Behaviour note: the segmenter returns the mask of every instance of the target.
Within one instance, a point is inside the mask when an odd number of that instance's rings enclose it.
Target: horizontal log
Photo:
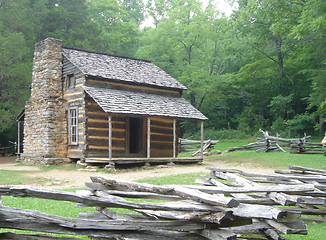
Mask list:
[[[288,185],[278,186],[280,185],[265,186],[241,187],[225,187],[203,186],[190,185],[186,185],[186,187],[199,190],[208,193],[222,194],[231,193],[256,193],[263,192],[261,193],[268,192],[281,192],[291,194],[299,194],[299,193],[312,191],[315,189],[313,184],[303,184],[299,185]]]
[[[105,192],[111,195],[122,197],[131,198],[151,199],[162,200],[169,200],[167,201],[176,200],[181,200],[181,198],[176,196],[163,195],[159,194],[144,192],[119,191],[117,190],[105,190]]]
[[[219,224],[227,218],[231,218],[231,212],[217,212],[211,213],[207,212],[207,213],[192,211],[194,212],[178,211],[163,211],[143,210],[135,210],[138,212],[149,216],[158,218],[159,219],[167,219],[180,220],[184,220],[200,222],[214,223]]]
[[[196,233],[211,240],[235,240],[237,239],[237,235],[234,233],[228,230],[220,230],[222,229],[214,230],[210,229],[206,229],[204,230],[196,231]]]
[[[205,211],[203,212],[212,211],[221,211],[221,208],[191,201],[181,201],[169,203],[137,203],[126,200],[120,197],[109,195],[107,194],[105,198],[101,198],[90,196],[85,196],[78,194],[73,193],[54,190],[33,188],[29,186],[0,186],[0,195],[7,195],[17,197],[32,197],[44,199],[49,199],[63,201],[67,201],[74,202],[89,206],[126,208],[129,209],[141,209],[164,210],[193,211]]]
[[[166,240],[173,239],[197,239],[194,234],[185,233],[166,230],[155,231],[155,230],[144,230],[148,228],[145,225],[149,226],[148,221],[142,223],[134,221],[106,220],[87,220],[67,218],[43,213],[38,211],[18,209],[5,207],[1,206],[0,209],[1,213],[0,220],[0,228],[7,228],[43,232],[60,234],[81,235],[98,238],[116,238],[118,239],[131,238],[153,240],[158,238]],[[182,230],[188,228],[186,225],[184,229],[183,221],[179,221],[180,224],[176,223],[173,228],[177,230]],[[161,222],[163,227],[164,228],[171,224],[172,226],[175,221],[163,221],[156,221],[155,225]],[[200,227],[203,224],[193,223],[192,225],[195,229]],[[142,226],[138,229],[134,230],[137,226]],[[139,232],[143,227],[143,224],[145,229]],[[119,229],[117,230],[109,230],[111,229]]]
[[[199,140],[193,140],[181,139],[180,137],[179,142],[179,143],[183,145],[188,145],[199,144],[202,142]],[[217,140],[208,140],[204,141],[204,144],[208,142],[209,141],[210,141],[211,144],[214,145],[218,143],[218,140]]]
[[[265,222],[282,234],[286,234],[286,235],[290,234],[294,234],[307,235],[308,231],[307,230],[307,226],[305,223],[301,222],[295,222],[295,224],[279,222],[277,222],[273,220],[265,220]]]
[[[97,83],[102,84],[109,85],[117,87],[125,88],[130,89],[135,89],[152,92],[157,92],[173,94],[173,95],[180,96],[180,93],[177,91],[173,90],[161,89],[144,86],[133,85],[129,84],[118,83],[110,82],[105,80],[101,80],[89,79],[86,81],[91,84]]]
[[[91,181],[101,183],[105,185],[113,185],[136,191],[150,192],[169,195],[176,195],[186,199],[193,200],[218,206],[229,207],[234,207],[240,204],[233,199],[232,199],[221,196],[216,196],[218,195],[213,196],[196,190],[184,187],[178,186],[158,186],[149,184],[129,182],[125,181],[108,178],[100,176],[91,176]]]
[[[326,170],[311,168],[296,166],[289,166],[288,168],[292,170],[298,170],[304,172],[302,173],[307,172],[311,173],[315,172],[317,174],[326,175]]]
[[[152,122],[157,122],[164,123],[173,124],[173,119],[165,118],[163,118],[151,117],[151,122],[154,121]]]
[[[100,146],[94,145],[90,145],[87,147],[91,150],[93,149],[104,150],[108,150],[108,146]],[[123,147],[112,147],[112,150],[115,151],[125,151],[125,148]]]
[[[79,238],[63,237],[58,237],[51,235],[30,234],[19,234],[8,232],[4,232],[6,233],[0,233],[0,239],[13,240],[50,240],[54,239],[65,240],[83,240]]]

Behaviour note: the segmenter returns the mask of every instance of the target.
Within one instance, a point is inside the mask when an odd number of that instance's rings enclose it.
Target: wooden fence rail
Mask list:
[[[286,239],[283,235],[294,234],[307,234],[306,224],[301,220],[325,221],[326,209],[326,170],[290,166],[288,171],[275,171],[275,174],[264,174],[250,173],[235,169],[226,169],[208,168],[210,173],[196,180],[197,185],[171,185],[159,186],[150,184],[130,182],[98,176],[91,176],[92,181],[85,184],[87,190],[77,191],[76,193],[36,188],[28,186],[0,186],[0,196],[27,197],[75,202],[82,206],[93,206],[97,211],[90,213],[80,213],[77,219],[53,215],[33,210],[29,210],[7,207],[0,203],[0,228],[18,229],[43,232],[43,235],[31,234],[0,233],[0,239],[40,240],[51,239],[62,239],[69,240],[77,238],[59,237],[53,237],[45,234],[50,233],[77,235],[83,235],[97,239],[146,239],[151,240],[164,239],[219,239],[252,239],[254,234],[255,239]],[[134,214],[124,214],[110,208],[119,208],[133,210]],[[154,200],[138,202],[131,199],[154,199]]]
[[[306,141],[311,136],[305,136],[302,138],[287,139],[276,136],[269,136],[268,132],[265,132],[262,130],[259,131],[264,134],[264,138],[258,138],[258,141],[242,146],[228,149],[227,152],[242,150],[254,150],[258,152],[280,151],[284,152],[288,152],[298,154],[322,154],[326,157],[326,148],[320,143],[310,143]]]
[[[200,147],[201,141],[197,140],[192,140],[179,138],[179,152],[193,152],[192,155],[193,156],[194,156],[200,153]],[[204,144],[203,149],[203,151],[207,150],[209,151],[213,149],[215,144],[219,143],[218,142],[218,140],[206,140],[202,143]]]

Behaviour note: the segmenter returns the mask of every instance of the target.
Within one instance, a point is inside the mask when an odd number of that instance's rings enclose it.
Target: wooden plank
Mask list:
[[[92,157],[90,156],[85,159],[86,164],[87,163],[108,163],[112,161],[113,162],[118,164],[122,164],[143,163],[149,162],[162,163],[174,162],[187,163],[196,163],[201,161],[203,160],[199,158],[189,157],[180,157],[173,159],[175,158],[169,157],[153,157],[153,155],[150,159],[146,158],[134,158],[118,157],[114,158],[110,161],[107,157],[103,156],[101,157],[97,156]]]
[[[177,142],[176,129],[176,121],[177,120],[173,119],[173,158],[177,157],[176,156],[176,148],[177,144],[176,146]]]
[[[198,149],[195,153],[192,154],[192,156],[195,156],[200,152],[202,156],[203,151],[204,151],[208,148],[210,147],[210,141],[206,143],[204,143],[206,144],[202,146],[201,144],[199,151]]]
[[[173,119],[167,118],[161,118],[154,117],[150,118],[155,122],[158,122],[172,124],[173,123]]]
[[[111,161],[112,158],[112,153],[113,149],[112,144],[112,116],[110,115],[108,115],[108,133],[109,131],[108,136],[108,156]]]
[[[147,158],[149,159],[151,155],[151,120],[148,116],[147,121]]]
[[[89,145],[89,149],[105,150],[108,151],[108,146],[103,146]],[[126,149],[122,147],[112,147],[110,148],[114,151],[123,151]]]
[[[201,145],[200,150],[201,148],[200,157],[203,158],[203,150],[204,152],[203,148],[204,136],[204,121],[201,121]]]

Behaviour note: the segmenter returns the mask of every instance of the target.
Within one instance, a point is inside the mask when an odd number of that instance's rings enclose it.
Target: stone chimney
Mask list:
[[[40,42],[36,43],[33,62],[31,93],[30,99],[26,102],[25,109],[24,136],[24,149],[20,159],[25,163],[54,164],[66,160],[67,152],[67,124],[65,102],[63,99],[62,72],[62,43],[60,39],[48,38]]]

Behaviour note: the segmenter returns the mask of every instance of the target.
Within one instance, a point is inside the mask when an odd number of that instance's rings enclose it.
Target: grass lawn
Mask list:
[[[236,151],[224,155],[212,156],[208,157],[208,161],[231,161],[235,163],[249,163],[254,167],[262,167],[276,169],[285,169],[290,165],[296,165],[313,168],[326,169],[326,157],[321,155],[294,154],[279,152],[258,153],[254,151]],[[76,218],[79,212],[91,212],[95,211],[94,208],[77,207],[75,203],[54,201],[55,200],[44,200],[32,198],[18,198],[3,196],[2,199],[5,206],[27,209],[32,209],[51,214]],[[202,173],[190,173],[186,174],[173,175],[157,178],[150,178],[144,179],[138,182],[143,182],[160,185],[171,184],[194,184],[196,178],[198,178]],[[321,240],[326,239],[326,223],[318,224],[312,223],[308,223],[308,236],[297,235],[286,235],[285,237],[290,239],[317,240]],[[24,171],[18,171],[0,170],[0,184],[4,185],[25,184],[34,179],[23,177]],[[215,149],[223,151],[231,147],[242,146],[254,141],[256,139],[247,139],[245,140],[222,140],[216,144]],[[54,166],[49,167],[44,167],[42,170],[46,171],[58,167]],[[75,170],[75,166],[67,167],[72,169],[70,170]],[[0,232],[5,232],[9,230],[1,229]],[[21,232],[17,230],[10,230],[12,232]],[[76,189],[71,189],[68,191],[73,191]]]
[[[27,172],[21,171],[4,170],[0,170],[0,184],[3,185],[16,185],[23,184],[29,181],[36,180],[38,179],[36,178],[23,176],[25,175],[23,174]]]

